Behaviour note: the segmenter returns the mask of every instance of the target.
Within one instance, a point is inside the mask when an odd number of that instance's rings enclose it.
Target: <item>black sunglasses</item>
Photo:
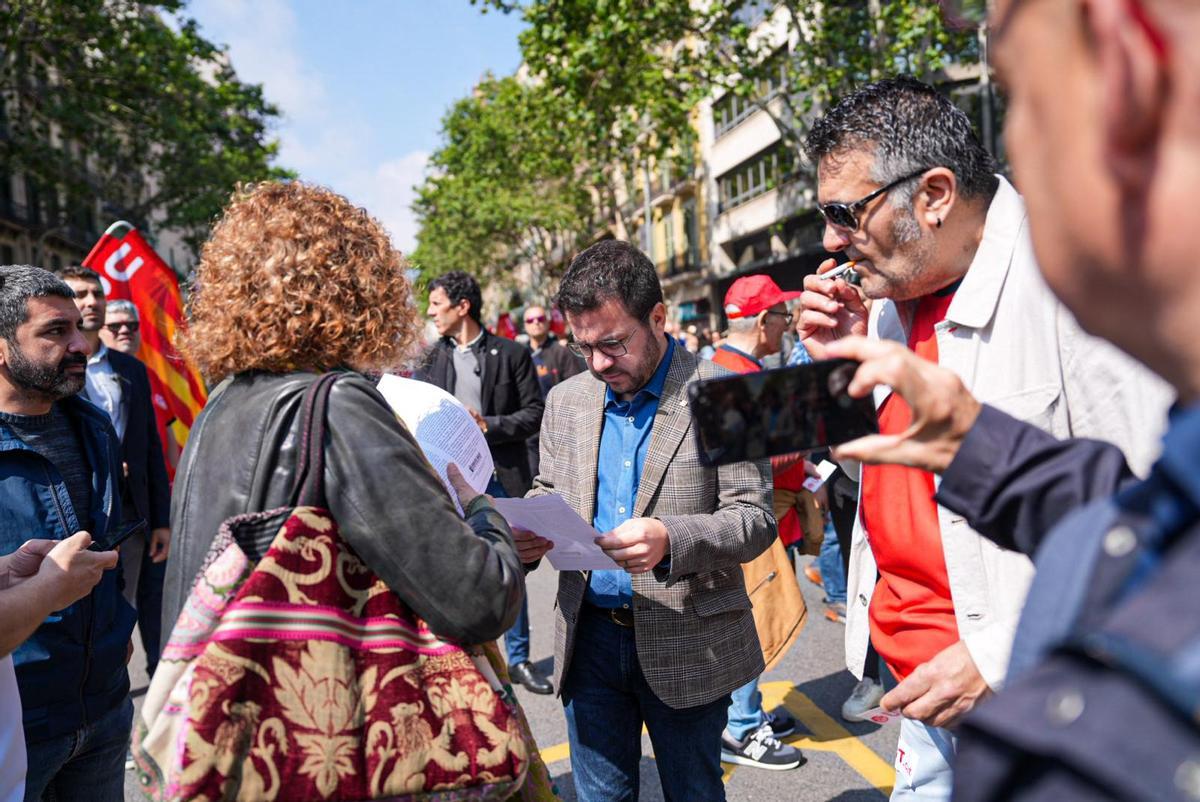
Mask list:
[[[874,191],[860,199],[850,203],[833,202],[817,206],[820,212],[828,222],[838,227],[851,231],[856,231],[859,227],[857,212],[872,200],[905,182],[922,175],[932,168],[924,168],[902,177]]]
[[[130,333],[137,333],[140,325],[138,321],[127,321],[129,322],[124,322],[109,324],[105,324],[104,328],[114,335],[118,334],[122,328],[128,329]]]

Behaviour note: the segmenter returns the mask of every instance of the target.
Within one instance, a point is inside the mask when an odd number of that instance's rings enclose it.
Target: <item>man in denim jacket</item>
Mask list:
[[[83,387],[88,349],[70,287],[46,271],[34,267],[0,266],[0,553],[15,553],[24,541],[35,538],[62,540],[83,529],[104,544],[120,523],[118,440],[105,413],[75,395]],[[123,799],[123,769],[132,716],[126,665],[135,612],[122,597],[117,571],[107,571],[90,594],[47,617],[28,640],[13,653],[21,699],[29,765],[25,798],[87,799],[104,802]]]

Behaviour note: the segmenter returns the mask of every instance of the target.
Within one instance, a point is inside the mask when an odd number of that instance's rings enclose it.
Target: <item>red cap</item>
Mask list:
[[[724,310],[728,319],[735,319],[755,316],[777,304],[797,298],[803,293],[799,291],[785,292],[768,276],[761,273],[738,278],[729,288],[724,299]]]

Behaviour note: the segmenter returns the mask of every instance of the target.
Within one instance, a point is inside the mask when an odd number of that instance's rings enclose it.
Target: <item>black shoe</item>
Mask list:
[[[781,709],[776,711],[764,711],[765,721],[770,725],[773,736],[777,738],[787,737],[795,732],[796,722],[794,718],[786,711]]]
[[[510,678],[532,693],[546,695],[553,693],[553,686],[548,680],[537,673],[532,663],[527,660],[509,667]]]

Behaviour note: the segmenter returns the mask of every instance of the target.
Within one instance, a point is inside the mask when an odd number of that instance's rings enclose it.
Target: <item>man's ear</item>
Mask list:
[[[1100,73],[1105,151],[1110,170],[1120,183],[1128,188],[1141,188],[1151,176],[1169,91],[1165,38],[1138,0],[1080,0],[1080,9],[1087,38]]]
[[[942,166],[928,171],[923,178],[914,200],[914,211],[921,216],[929,227],[938,227],[949,215],[957,199],[957,184],[956,177],[952,171]]]

